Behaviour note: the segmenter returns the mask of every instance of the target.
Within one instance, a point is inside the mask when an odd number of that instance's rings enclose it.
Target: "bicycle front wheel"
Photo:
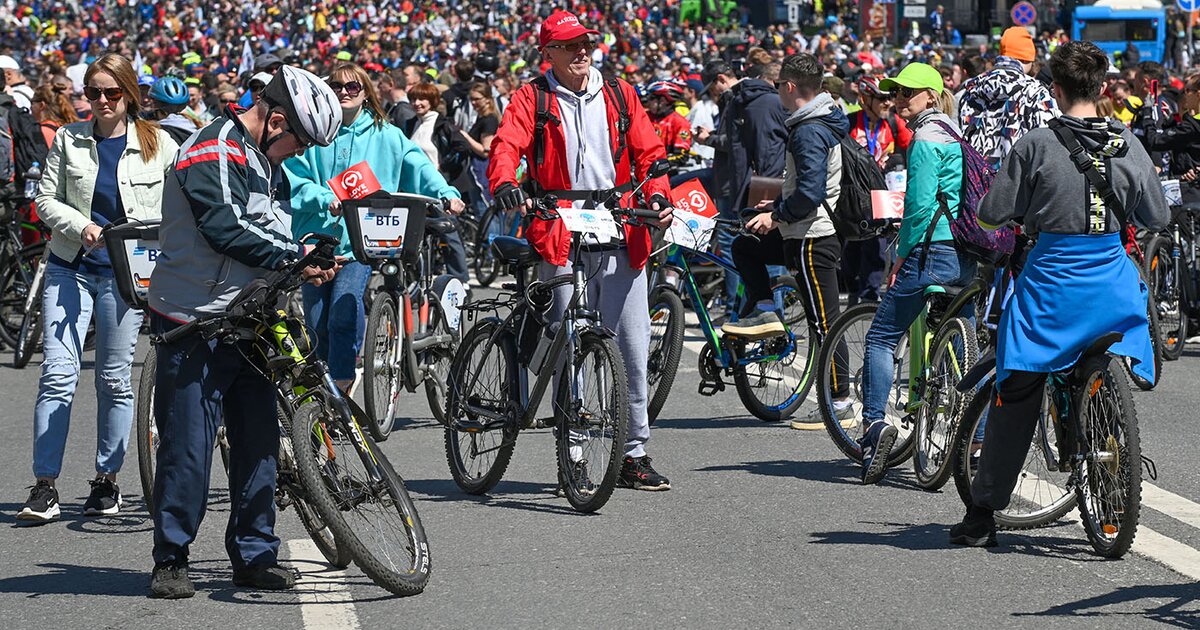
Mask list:
[[[930,353],[930,366],[928,378],[924,386],[924,399],[916,414],[913,465],[918,484],[926,490],[938,490],[945,484],[951,473],[953,441],[960,418],[971,398],[973,392],[958,392],[957,386],[964,373],[974,365],[978,357],[977,336],[974,328],[966,318],[956,317],[944,323],[934,340]]]
[[[292,443],[293,428],[292,419],[282,404],[277,406],[278,423],[282,430],[278,460],[278,477],[276,499],[277,505],[282,509],[287,506],[293,506],[301,523],[318,549],[330,564],[339,568],[346,568],[353,560],[347,547],[343,545],[339,546],[335,535],[314,507],[310,504],[303,486],[297,479],[295,453]]]
[[[860,440],[864,430],[862,415],[865,398],[863,375],[865,368],[866,336],[878,308],[878,303],[862,303],[845,310],[831,325],[829,333],[821,347],[816,371],[817,405],[829,435],[841,452],[856,463],[862,460]],[[909,386],[908,353],[908,335],[906,331],[891,358],[893,369],[893,384],[886,403],[884,420],[896,427],[899,433],[888,459],[889,468],[898,465],[910,458],[913,448],[912,426],[906,419]]]
[[[999,528],[1014,530],[1036,528],[1058,520],[1072,509],[1075,503],[1069,475],[1061,471],[1065,468],[1062,458],[1054,425],[1059,414],[1048,385],[1031,444],[1007,507],[1003,510],[995,512],[994,517]],[[989,378],[977,389],[960,422],[955,440],[952,468],[956,488],[964,505],[972,505],[971,486],[981,457],[985,448],[984,429],[995,392],[994,376]]]
[[[737,357],[753,361],[734,370],[734,380],[739,397],[747,409],[754,416],[766,422],[777,422],[791,417],[803,402],[812,386],[813,368],[817,360],[818,348],[815,344],[816,333],[809,328],[807,338],[798,335],[778,337],[737,345]],[[727,337],[725,343],[736,343]]]
[[[653,425],[668,398],[676,376],[683,346],[684,329],[686,325],[684,307],[681,298],[671,289],[660,286],[653,290],[650,296],[650,316],[651,330],[647,373],[649,394],[648,407],[649,423]]]
[[[144,359],[139,378],[135,418],[140,479],[147,511],[153,512],[152,501],[157,448],[159,444],[159,436],[154,415],[154,403],[157,355],[156,345],[151,345]]]
[[[402,370],[398,360],[399,353],[401,324],[398,316],[396,300],[391,293],[385,291],[377,294],[373,300],[369,311],[363,351],[364,371],[364,406],[370,420],[367,424],[373,438],[381,442],[388,438],[392,429],[396,406],[401,386]]]
[[[626,372],[617,345],[611,338],[586,333],[580,336],[569,378],[560,378],[556,397],[557,441],[559,483],[572,507],[581,512],[593,512],[604,506],[614,490],[622,464],[629,419],[628,388]]]
[[[515,419],[508,414],[516,413],[514,402],[518,400],[519,376],[516,341],[512,333],[506,330],[496,333],[502,325],[496,318],[487,318],[480,321],[466,333],[450,366],[450,376],[447,382],[447,426],[444,437],[447,461],[454,481],[465,493],[477,495],[490,491],[502,478],[510,461],[519,430]],[[506,417],[508,421],[501,427],[477,430],[490,420],[487,414]]]
[[[1090,359],[1082,368],[1084,385],[1075,393],[1078,416],[1078,433],[1076,445],[1082,457],[1078,459],[1079,483],[1076,488],[1076,496],[1088,538],[1096,553],[1104,557],[1119,558],[1129,551],[1136,534],[1140,513],[1142,461],[1136,413],[1128,385],[1120,373],[1113,369],[1110,356],[1102,355]]]
[[[1155,306],[1158,318],[1159,340],[1163,359],[1169,361],[1177,360],[1182,354],[1188,327],[1188,317],[1183,311],[1183,293],[1180,282],[1183,277],[1182,262],[1170,239],[1161,236],[1153,239],[1147,248],[1145,273],[1151,299]]]
[[[357,564],[376,584],[397,595],[414,595],[424,590],[431,567],[429,546],[417,511],[401,480],[367,431],[363,431],[357,418],[344,418],[322,398],[314,398],[302,404],[293,417],[292,438],[297,471],[311,504],[333,533],[339,547],[344,545]]]

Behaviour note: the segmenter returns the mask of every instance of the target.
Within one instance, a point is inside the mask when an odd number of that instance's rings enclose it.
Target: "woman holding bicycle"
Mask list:
[[[366,160],[384,191],[415,193],[451,201],[450,211],[457,215],[464,207],[459,191],[449,185],[419,146],[388,122],[374,85],[364,69],[355,64],[346,63],[333,68],[328,83],[338,97],[342,110],[342,124],[332,144],[312,147],[303,154],[284,163],[292,187],[291,202],[293,209],[292,229],[295,237],[312,232],[332,235],[341,239],[337,255],[351,257],[351,247],[344,223],[340,220],[341,202],[325,182],[354,165]],[[365,314],[362,300],[370,274],[370,267],[349,259],[330,283],[302,288],[307,325],[317,332],[319,358],[328,362],[332,377],[343,390],[349,390],[355,378],[355,362],[362,343],[365,327]]]
[[[42,523],[60,516],[55,480],[60,474],[85,337],[95,314],[97,417],[96,475],[83,510],[86,516],[118,514],[122,500],[115,480],[124,460],[133,417],[131,370],[142,314],[127,307],[118,295],[111,265],[104,249],[98,247],[102,227],[115,221],[152,219],[160,215],[163,183],[179,147],[157,124],[139,119],[140,97],[136,75],[129,61],[117,54],[105,54],[86,71],[84,94],[92,106],[93,120],[60,127],[51,146],[36,202],[40,217],[53,231],[42,299],[44,329],[44,357],[35,412],[33,471],[36,482],[17,519]]]
[[[910,62],[896,78],[880,81],[880,89],[895,94],[898,113],[907,123],[913,135],[908,151],[908,183],[895,262],[886,292],[865,339],[863,386],[864,390],[863,418],[865,429],[862,441],[863,484],[877,483],[884,476],[889,455],[898,435],[897,429],[885,421],[885,413],[893,383],[893,354],[902,337],[918,316],[924,305],[923,291],[930,285],[961,285],[971,281],[975,272],[975,262],[955,249],[949,226],[950,217],[957,213],[962,182],[962,155],[960,145],[943,126],[957,127],[947,114],[954,103],[945,92],[942,77],[936,69],[926,64]],[[949,215],[939,218],[938,212],[943,202]]]

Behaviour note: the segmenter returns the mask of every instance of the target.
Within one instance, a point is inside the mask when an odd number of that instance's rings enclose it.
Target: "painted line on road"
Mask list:
[[[1158,487],[1150,483],[1143,483],[1142,494],[1142,502],[1145,506],[1190,526],[1200,529],[1200,505],[1179,495]]]
[[[306,630],[358,630],[360,625],[349,589],[346,571],[331,567],[311,539],[294,539],[286,542],[289,559],[302,572],[302,579],[298,580],[295,589],[300,601],[303,625]],[[311,570],[315,564],[325,568],[320,570]]]

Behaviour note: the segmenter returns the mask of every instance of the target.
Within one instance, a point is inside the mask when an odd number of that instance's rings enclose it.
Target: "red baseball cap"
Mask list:
[[[543,48],[548,44],[554,41],[568,41],[584,35],[600,35],[597,30],[585,28],[574,14],[560,10],[554,12],[542,22],[539,35],[539,48]]]

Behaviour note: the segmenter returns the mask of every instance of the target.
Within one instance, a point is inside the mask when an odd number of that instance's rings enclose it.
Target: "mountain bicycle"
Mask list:
[[[964,287],[932,285],[924,289],[924,307],[897,346],[892,358],[893,383],[885,410],[885,420],[898,429],[898,436],[886,464],[892,468],[912,457],[918,485],[928,490],[936,490],[945,484],[951,473],[952,440],[963,411],[971,399],[971,392],[958,391],[955,386],[978,358],[978,336],[975,324],[963,314],[972,312],[979,297],[987,292],[989,283],[980,276]],[[821,349],[816,375],[817,404],[828,433],[841,452],[858,463],[862,460],[860,440],[866,428],[861,415],[864,402],[865,338],[878,310],[878,303],[863,303],[849,308],[835,320]]]
[[[445,383],[459,337],[460,308],[466,297],[466,290],[461,281],[445,274],[437,275],[432,258],[439,241],[457,229],[454,220],[443,215],[443,201],[427,197],[403,193],[384,194],[347,202],[343,214],[357,261],[378,266],[384,283],[374,295],[369,306],[363,350],[365,410],[374,421],[368,427],[376,441],[386,441],[392,429],[398,398],[402,387],[411,393],[423,384],[433,416],[445,425]]]
[[[1130,549],[1139,521],[1142,474],[1144,466],[1152,480],[1158,476],[1153,461],[1141,454],[1136,411],[1123,369],[1117,369],[1107,349],[1122,339],[1121,333],[1110,333],[1095,339],[1073,366],[1049,375],[1042,405],[1030,449],[1007,508],[993,514],[998,527],[1008,529],[1029,529],[1053,522],[1078,506],[1088,538],[1097,555],[1118,559]],[[975,392],[956,434],[952,469],[959,496],[968,507],[972,502],[970,488],[981,454],[988,447],[979,426],[985,422],[995,391],[995,356],[989,354],[958,382],[959,392]]]
[[[39,253],[40,257],[34,265],[25,298],[20,326],[13,345],[13,368],[23,369],[30,361],[42,338],[43,322],[41,298],[44,290],[46,267],[50,251],[48,246],[43,245]]]
[[[1164,360],[1173,361],[1181,356],[1191,328],[1192,320],[1200,315],[1200,253],[1197,246],[1197,231],[1200,227],[1200,203],[1172,207],[1174,217],[1165,233],[1154,236],[1147,244],[1144,270],[1157,318],[1159,342]]]
[[[197,319],[154,338],[156,344],[175,344],[194,337],[199,342],[230,343],[240,348],[248,361],[274,384],[283,428],[291,450],[294,476],[280,477],[286,493],[307,503],[330,533],[339,553],[344,550],[372,581],[397,595],[412,595],[423,591],[431,571],[429,547],[421,521],[399,475],[363,426],[373,422],[366,413],[338,389],[322,360],[311,360],[315,350],[303,321],[288,316],[279,307],[289,293],[303,284],[301,271],[308,266],[333,267],[337,238],[309,233],[300,242],[317,241],[313,250],[270,282],[254,281],[237,296],[225,313]]]
[[[41,258],[49,233],[43,225],[31,221],[24,215],[20,206],[14,202],[6,202],[3,206],[6,217],[3,229],[0,233],[0,308],[0,342],[10,347],[15,347],[24,314],[24,308],[36,270]]]
[[[601,509],[612,495],[620,471],[629,422],[629,403],[625,366],[611,331],[603,326],[599,314],[588,307],[587,290],[589,272],[583,255],[581,232],[572,232],[572,272],[527,284],[528,272],[543,261],[525,240],[503,236],[493,239],[493,254],[517,270],[515,287],[495,298],[474,302],[465,308],[470,317],[488,312],[466,333],[451,365],[445,438],[447,460],[456,485],[469,494],[486,494],[500,481],[510,461],[519,431],[524,429],[550,427],[555,428],[559,487],[573,508],[584,513]],[[554,288],[570,285],[572,292],[560,322],[550,322],[547,316],[552,305]],[[558,220],[557,198],[549,196],[539,199],[533,213],[542,220]],[[613,208],[614,221],[628,221],[659,216],[652,210]],[[543,398],[552,383],[555,388],[552,417],[536,417]],[[651,168],[647,180],[665,174],[667,163],[662,159]],[[512,309],[502,320],[498,315],[501,309]],[[537,377],[530,390],[529,372]]]
[[[708,263],[735,274],[737,268],[731,260],[708,251],[698,251],[672,245],[664,262],[657,265],[652,275],[656,283],[650,292],[651,336],[648,375],[650,387],[648,409],[652,425],[665,403],[674,382],[683,346],[683,333],[686,326],[684,304],[680,291],[685,291],[706,341],[699,358],[701,381],[697,391],[703,396],[713,396],[725,389],[724,376],[733,380],[740,399],[750,412],[763,421],[776,422],[790,417],[805,399],[812,383],[812,370],[818,350],[815,330],[806,326],[807,335],[797,333],[805,317],[796,281],[789,275],[772,278],[773,293],[787,330],[786,335],[762,340],[751,340],[724,334],[713,324],[701,284],[693,272],[692,265]],[[741,221],[713,219],[717,228],[746,234]],[[732,321],[736,321],[740,304],[745,298],[745,286],[739,282]]]

